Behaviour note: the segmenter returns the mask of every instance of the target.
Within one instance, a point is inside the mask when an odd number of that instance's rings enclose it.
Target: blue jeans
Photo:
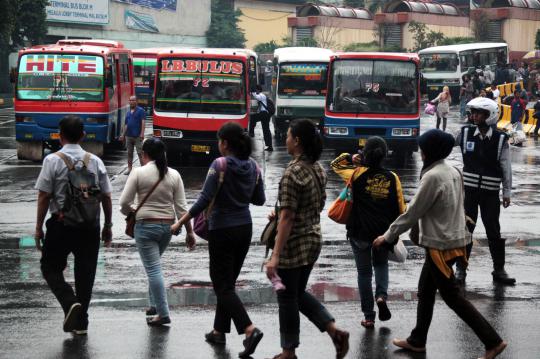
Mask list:
[[[138,221],[135,226],[135,239],[138,250],[149,281],[149,305],[156,308],[157,312],[160,317],[168,317],[169,313],[166,290],[164,283],[163,274],[161,268],[161,256],[167,247],[171,239],[170,224],[146,223],[143,221]]]
[[[374,299],[372,287],[372,266],[375,271],[375,281],[376,283],[375,298],[383,297],[386,301],[388,286],[388,251],[385,247],[377,250],[372,250],[372,244],[364,241],[357,240],[350,238],[350,241],[356,264],[358,276],[358,285],[361,302],[361,308],[366,320],[375,320]]]

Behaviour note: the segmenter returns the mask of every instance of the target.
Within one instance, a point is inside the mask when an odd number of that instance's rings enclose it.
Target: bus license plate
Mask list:
[[[148,105],[148,100],[146,99],[139,99],[138,102],[139,104],[144,105]]]
[[[192,145],[191,147],[191,151],[194,152],[202,153],[206,153],[210,152],[210,146],[196,145]]]
[[[431,85],[430,90],[437,90],[440,89],[436,86],[432,86]]]
[[[50,136],[50,138],[54,140],[58,140],[60,138],[59,133],[51,133]]]

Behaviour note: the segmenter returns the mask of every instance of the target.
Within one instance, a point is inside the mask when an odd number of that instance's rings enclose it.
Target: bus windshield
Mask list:
[[[144,57],[134,57],[133,61],[134,69],[133,67],[134,77],[134,86],[147,88],[150,86],[150,82],[155,76],[155,71],[157,62],[156,58]]]
[[[246,102],[246,84],[244,63],[237,61],[215,59],[211,60],[169,58],[171,59],[160,59],[159,64],[158,81],[156,87],[155,110],[169,112],[184,112],[226,114],[245,114],[247,109]]]
[[[322,63],[288,63],[280,65],[279,73],[278,92],[278,96],[326,96],[326,90],[327,72],[328,64]]]
[[[421,63],[421,67],[422,71],[426,73],[431,72],[456,72],[459,63],[457,54],[449,53],[440,53],[436,54],[421,54],[420,57]]]
[[[77,101],[103,101],[104,96],[104,69],[103,58],[99,56],[85,55],[55,54],[28,54],[22,56],[20,60],[17,87],[17,98],[21,100]]]
[[[415,114],[419,112],[417,100],[418,88],[416,65],[412,62],[377,60],[336,60],[333,65],[330,92],[327,98],[329,110],[333,112],[360,113]]]

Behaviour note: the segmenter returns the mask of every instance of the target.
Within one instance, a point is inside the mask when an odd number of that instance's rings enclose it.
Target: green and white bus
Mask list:
[[[291,121],[296,118],[311,118],[317,125],[323,119],[325,102],[328,64],[334,51],[321,48],[299,47],[288,47],[274,50],[274,74],[272,92],[276,108],[276,112],[274,116],[274,125],[276,137],[283,138]]]

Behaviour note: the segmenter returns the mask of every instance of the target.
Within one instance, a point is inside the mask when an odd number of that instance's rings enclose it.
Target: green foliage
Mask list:
[[[363,0],[344,0],[343,3],[343,5],[354,8],[363,8],[365,5],[365,1]]]
[[[540,28],[538,31],[537,29],[535,40],[535,49],[540,50]]]
[[[379,45],[377,41],[371,41],[373,42],[363,43],[353,43],[349,44],[343,48],[344,51],[349,52],[374,52],[379,51]]]
[[[372,13],[376,13],[379,10],[383,10],[386,5],[395,0],[370,0],[372,1],[367,1],[368,8]]]
[[[45,22],[46,16],[45,8],[48,3],[48,0],[0,0],[0,7],[2,10],[0,13],[0,48],[3,51],[10,51],[14,50],[28,42],[33,45],[42,42],[47,32],[47,27]]]
[[[211,23],[209,28],[206,33],[207,43],[209,47],[234,48],[244,48],[246,40],[243,30],[239,28],[238,24],[239,18],[242,14],[240,10],[236,10],[230,5],[230,1],[226,0],[212,0],[211,5]]]
[[[439,40],[438,45],[446,45],[465,44],[472,43],[476,42],[475,38],[471,37],[445,37],[440,41]]]
[[[408,26],[413,35],[413,39],[415,40],[414,48],[410,52],[417,52],[422,49],[438,45],[444,38],[444,34],[441,32],[437,32],[428,30],[426,24],[417,22],[415,21],[411,21]]]
[[[489,41],[490,37],[489,24],[489,20],[485,14],[484,13],[480,13],[476,18],[473,23],[473,31],[474,37],[476,41]]]
[[[275,49],[281,47],[276,41],[272,40],[271,41],[263,43],[256,44],[253,49],[255,52],[260,53],[273,53]]]

